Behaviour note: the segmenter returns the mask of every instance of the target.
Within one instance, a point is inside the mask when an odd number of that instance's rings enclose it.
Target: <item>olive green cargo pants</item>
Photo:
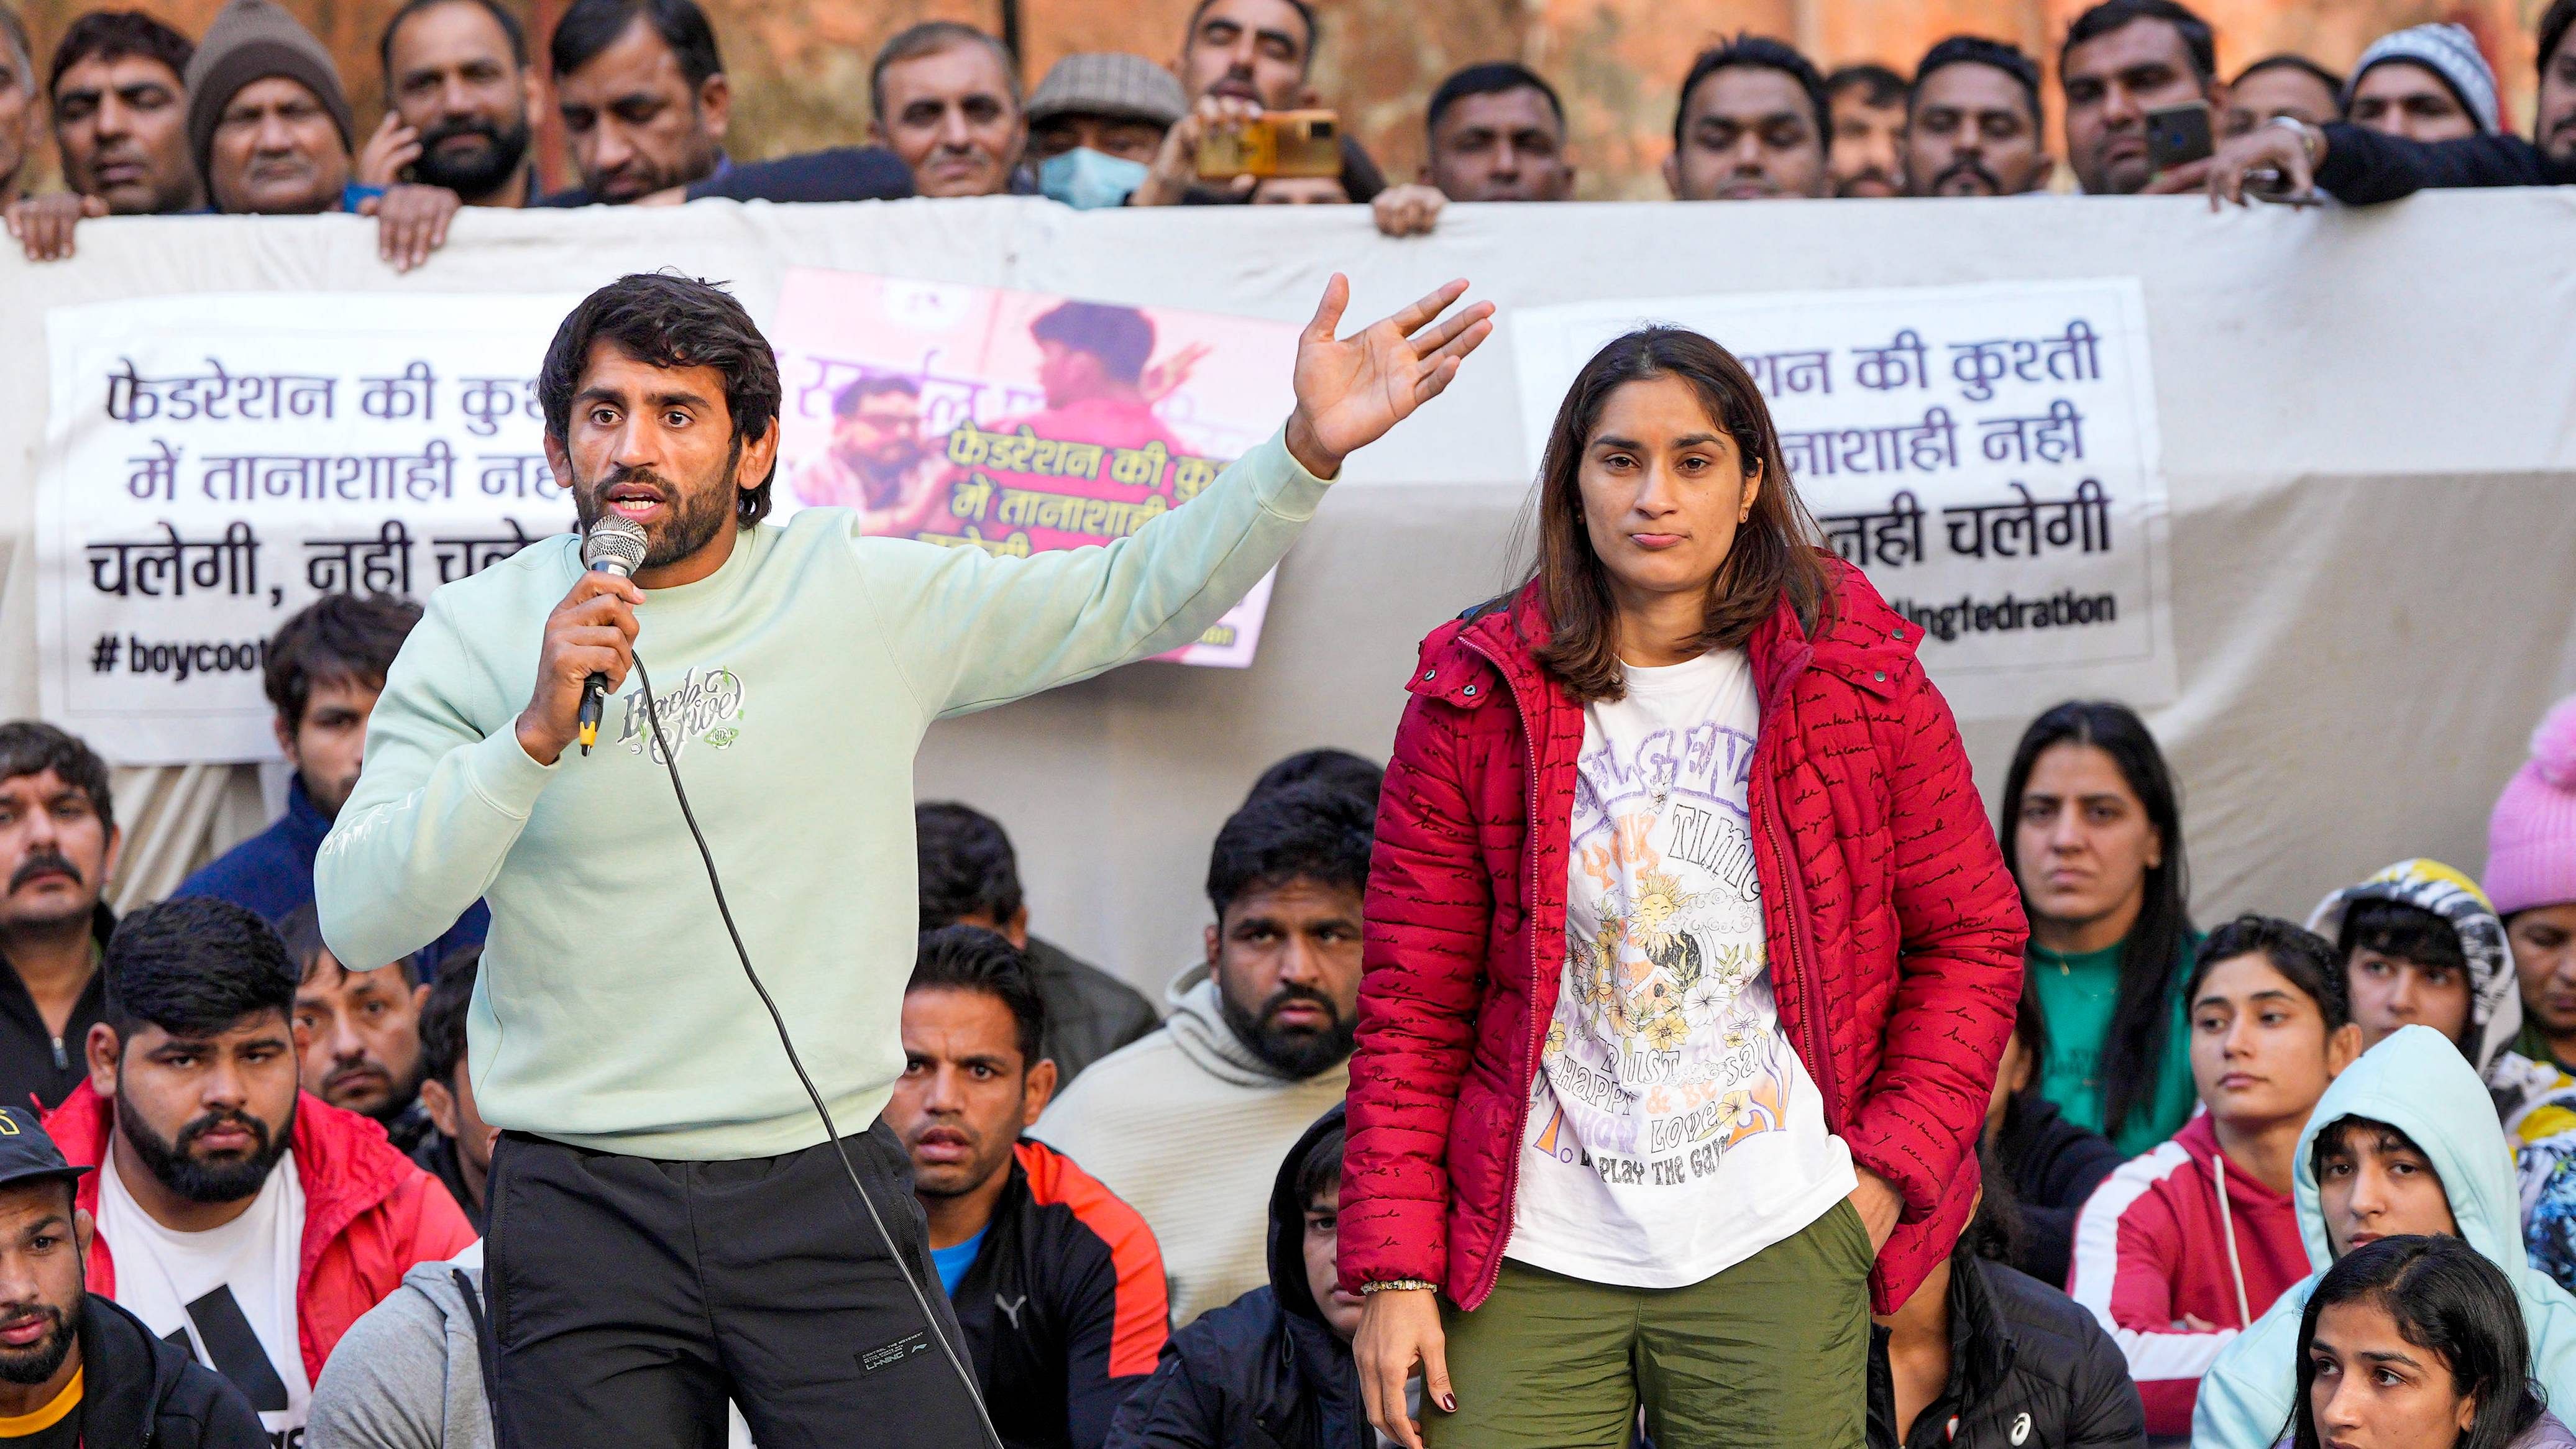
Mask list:
[[[1844,1200],[1797,1234],[1696,1285],[1663,1291],[1589,1283],[1505,1259],[1492,1295],[1472,1314],[1442,1303],[1447,1359],[1459,1412],[1445,1415],[1426,1403],[1424,1429],[1432,1449],[1629,1449],[1641,1402],[1655,1449],[1859,1449],[1864,1444],[1870,1324],[1867,1278],[1875,1257],[1857,1212]]]

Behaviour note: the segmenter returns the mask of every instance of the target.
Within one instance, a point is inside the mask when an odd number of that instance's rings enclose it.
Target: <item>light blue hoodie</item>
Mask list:
[[[2304,1306],[2332,1259],[2312,1164],[2312,1143],[2323,1127],[2351,1116],[2395,1126],[2425,1152],[2441,1181],[2463,1238],[2503,1270],[2516,1289],[2531,1338],[2532,1375],[2558,1410],[2576,1404],[2576,1299],[2526,1261],[2513,1159],[2488,1092],[2457,1046],[2429,1027],[2403,1026],[2360,1058],[2328,1087],[2303,1130],[2295,1154],[2294,1193],[2303,1241],[2315,1272],[2281,1295],[2272,1308],[2221,1353],[2201,1382],[2193,1422],[2194,1449],[2263,1449],[2277,1442],[2289,1418],[2295,1387],[2295,1356]]]

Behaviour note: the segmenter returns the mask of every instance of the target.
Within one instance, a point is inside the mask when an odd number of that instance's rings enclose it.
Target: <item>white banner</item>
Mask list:
[[[2144,707],[2173,697],[2175,677],[2165,540],[2167,510],[2141,291],[2134,278],[1813,293],[1725,295],[1525,309],[1515,319],[1523,433],[1534,472],[1560,400],[1583,363],[1610,338],[1649,321],[1689,326],[1721,342],[1743,361],[1770,403],[1791,475],[1835,550],[1864,569],[1891,604],[1925,630],[1924,662],[1961,715],[2019,716],[2075,694],[2110,694]]]
[[[1734,334],[1725,299],[1809,295],[1819,323],[1889,289],[2038,297],[2065,280],[2137,277],[2152,345],[2155,407],[2142,484],[2169,489],[2170,547],[2147,555],[2154,650],[2171,654],[2179,688],[2147,715],[2184,785],[2196,916],[2291,912],[2393,860],[2427,854],[2476,873],[2495,791],[2527,758],[2531,726],[2576,678],[2576,298],[2576,271],[2545,244],[2576,220],[2576,187],[2433,192],[2387,207],[2229,211],[2184,197],[1452,206],[1432,237],[1382,238],[1360,206],[1071,210],[1038,197],[800,206],[466,210],[428,266],[396,277],[362,218],[118,217],[83,223],[77,258],[38,266],[0,250],[0,717],[40,714],[91,732],[113,761],[234,759],[260,749],[268,714],[247,674],[221,675],[233,705],[221,723],[140,714],[173,701],[171,680],[90,673],[99,636],[160,635],[256,641],[285,614],[227,598],[93,597],[85,538],[66,550],[51,501],[40,549],[35,493],[123,490],[151,434],[104,418],[107,354],[58,383],[46,324],[68,345],[117,334],[157,350],[165,333],[213,334],[136,361],[143,377],[199,373],[254,327],[364,316],[328,343],[348,376],[398,374],[451,316],[518,317],[525,328],[459,360],[422,352],[441,378],[530,374],[570,299],[625,273],[670,268],[728,283],[764,328],[778,321],[790,273],[806,267],[1303,324],[1332,271],[1350,275],[1354,327],[1462,275],[1499,306],[1499,333],[1439,400],[1354,458],[1281,568],[1257,659],[1249,669],[1131,669],[934,727],[915,766],[920,797],[965,799],[1009,827],[1039,934],[1152,990],[1201,951],[1208,839],[1267,762],[1322,743],[1384,759],[1423,634],[1517,581],[1529,484],[1522,369],[1550,414],[1589,346],[1563,342],[1516,363],[1515,333],[1570,305],[1633,319],[1642,299],[1693,298],[1666,311],[1754,354],[1882,345],[1915,326],[1935,385],[1956,389],[1954,343],[2062,337],[2069,315],[1985,312],[1973,330],[1936,331],[1933,310],[1878,309],[1843,332]],[[123,898],[141,902],[265,820],[249,771],[122,770]],[[1974,633],[1925,649],[1992,801],[2027,715],[2098,667],[1992,673],[1953,667],[1977,641],[2057,647],[2094,627]],[[2119,476],[2032,470],[1940,496],[1892,475],[1847,503],[1804,479],[1821,513],[1885,512],[1897,485],[1915,489],[1928,555],[1950,547],[1944,506],[2042,500],[2096,475],[2111,496],[2112,560],[2139,539]],[[1965,468],[1986,467],[1979,418],[2046,415],[2053,393],[2001,405],[1944,394]],[[484,441],[457,428],[442,390],[436,423],[458,454],[457,492],[482,487],[476,454],[537,451],[534,431]],[[1792,430],[1922,423],[1932,392],[1875,411],[1781,415]],[[2144,392],[2144,348],[2111,341],[2114,315],[2089,313],[2103,378]],[[2112,403],[2074,394],[2088,464],[2106,464]],[[302,545],[261,551],[261,584],[306,592]],[[192,321],[204,293],[260,293],[231,331]],[[1873,570],[1889,594],[1936,602],[1926,563]],[[1983,566],[2019,595],[2042,566],[1990,550]],[[125,515],[98,540],[164,541],[157,512]],[[314,537],[374,538],[385,516],[359,511]],[[570,516],[561,500],[518,514],[532,533]],[[430,544],[414,543],[414,591],[438,578]],[[387,320],[387,293],[427,311],[417,328]],[[128,754],[135,733],[206,749]],[[195,488],[204,468],[193,441],[178,476]],[[425,448],[426,432],[388,437],[386,453]],[[300,375],[314,350],[257,365]],[[1837,405],[1858,358],[1835,353]],[[87,450],[72,467],[47,432]],[[198,603],[226,625],[193,629]]]
[[[287,618],[323,592],[378,591],[418,597],[572,524],[572,509],[545,460],[533,377],[573,296],[239,295],[148,299],[55,310],[48,316],[54,399],[37,492],[39,666],[43,713],[121,763],[253,760],[275,755],[261,672],[268,641]]]

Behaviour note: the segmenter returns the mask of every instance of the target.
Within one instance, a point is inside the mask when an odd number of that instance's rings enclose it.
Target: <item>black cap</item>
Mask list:
[[[0,1189],[43,1179],[74,1180],[92,1169],[70,1165],[30,1109],[0,1106]]]

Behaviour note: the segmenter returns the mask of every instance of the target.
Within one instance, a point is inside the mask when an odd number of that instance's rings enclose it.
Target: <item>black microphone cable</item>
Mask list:
[[[930,1336],[938,1342],[973,1406],[990,1449],[1005,1449],[983,1402],[972,1373],[940,1325],[926,1293],[903,1254],[848,1155],[826,1103],[804,1067],[779,1008],[755,970],[731,913],[712,854],[687,798],[674,753],[664,737],[649,674],[639,653],[633,656],[650,732],[671,780],[677,802],[700,855],[723,922],[745,975],[769,1014],[786,1057],[822,1123],[837,1159],[918,1304]]]

